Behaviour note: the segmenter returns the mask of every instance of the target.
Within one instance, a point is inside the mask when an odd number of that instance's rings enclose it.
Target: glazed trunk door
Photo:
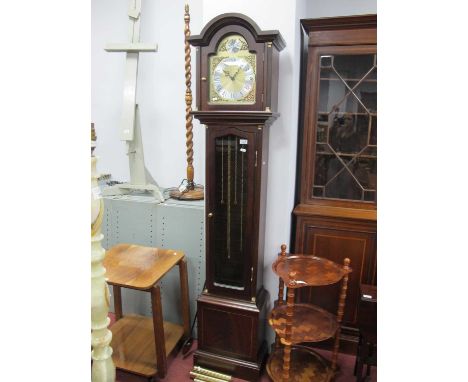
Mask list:
[[[207,284],[210,293],[245,299],[250,299],[251,294],[252,252],[252,224],[254,185],[254,168],[256,147],[254,134],[235,127],[214,128],[210,126],[207,138],[207,179],[208,183],[207,196]]]

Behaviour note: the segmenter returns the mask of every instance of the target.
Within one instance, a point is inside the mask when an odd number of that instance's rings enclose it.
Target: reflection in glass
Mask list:
[[[333,64],[333,56],[321,56],[320,63],[321,67],[331,67]]]
[[[331,177],[331,179],[325,188],[326,192],[326,197],[330,198],[345,199],[361,199],[362,190],[352,176],[348,171],[341,171],[335,177]]]
[[[316,127],[317,134],[317,138],[316,136],[317,143],[320,142],[325,142],[327,141],[328,131],[328,114],[326,113],[322,113],[324,114],[319,114],[317,120],[317,129]]]
[[[334,68],[339,75],[346,79],[360,79],[364,77],[369,71],[371,72],[366,78],[375,80],[377,77],[377,70],[371,70],[374,66],[374,54],[369,55],[338,55],[334,56],[333,65]]]
[[[321,197],[323,196],[324,189],[323,187],[315,186],[313,188],[313,192],[314,196]]]
[[[375,114],[372,119],[371,125],[370,138],[369,143],[372,145],[377,145],[377,117]]]
[[[365,55],[326,55],[320,57],[320,82],[318,98],[318,106],[316,126],[316,154],[313,190],[313,197],[355,200],[370,202],[376,202],[377,150],[377,62],[374,54]]]
[[[216,180],[214,226],[214,281],[216,286],[234,289],[243,289],[244,277],[245,217],[247,212],[247,155],[249,148],[249,140],[233,135],[228,135],[215,139],[215,174]]]

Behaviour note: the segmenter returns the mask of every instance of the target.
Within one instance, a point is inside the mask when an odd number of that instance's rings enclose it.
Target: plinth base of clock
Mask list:
[[[259,381],[267,359],[267,346],[265,340],[262,345],[258,360],[255,362],[251,362],[235,358],[228,357],[200,350],[197,350],[194,355],[194,365],[215,371],[224,373],[243,380],[255,382]]]
[[[205,292],[198,298],[198,349],[194,355],[194,365],[230,375],[234,377],[250,381],[258,381],[266,361],[267,347],[264,339],[266,316],[269,309],[269,303],[268,292],[262,288],[257,295],[256,301],[247,301],[211,295]]]

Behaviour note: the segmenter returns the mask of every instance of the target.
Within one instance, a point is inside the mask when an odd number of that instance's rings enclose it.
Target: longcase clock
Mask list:
[[[269,296],[263,286],[263,260],[269,127],[277,117],[277,86],[279,53],[285,45],[279,31],[261,31],[251,19],[241,14],[224,14],[215,18],[206,25],[199,36],[191,36],[190,43],[197,48],[197,110],[192,113],[206,128],[206,276],[206,288],[198,300],[199,323],[198,328],[198,348],[194,358],[195,365],[227,373],[246,380],[257,381],[266,355],[266,344],[264,340],[264,326]]]

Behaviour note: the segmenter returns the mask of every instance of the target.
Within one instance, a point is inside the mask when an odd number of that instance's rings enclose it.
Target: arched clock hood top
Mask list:
[[[240,13],[225,13],[214,18],[209,22],[205,26],[199,35],[194,35],[189,38],[191,45],[196,46],[207,46],[215,33],[220,29],[227,25],[232,25],[234,24],[245,27],[254,37],[257,42],[264,43],[271,42],[279,52],[286,46],[283,38],[278,30],[274,30],[262,31],[252,19]]]

